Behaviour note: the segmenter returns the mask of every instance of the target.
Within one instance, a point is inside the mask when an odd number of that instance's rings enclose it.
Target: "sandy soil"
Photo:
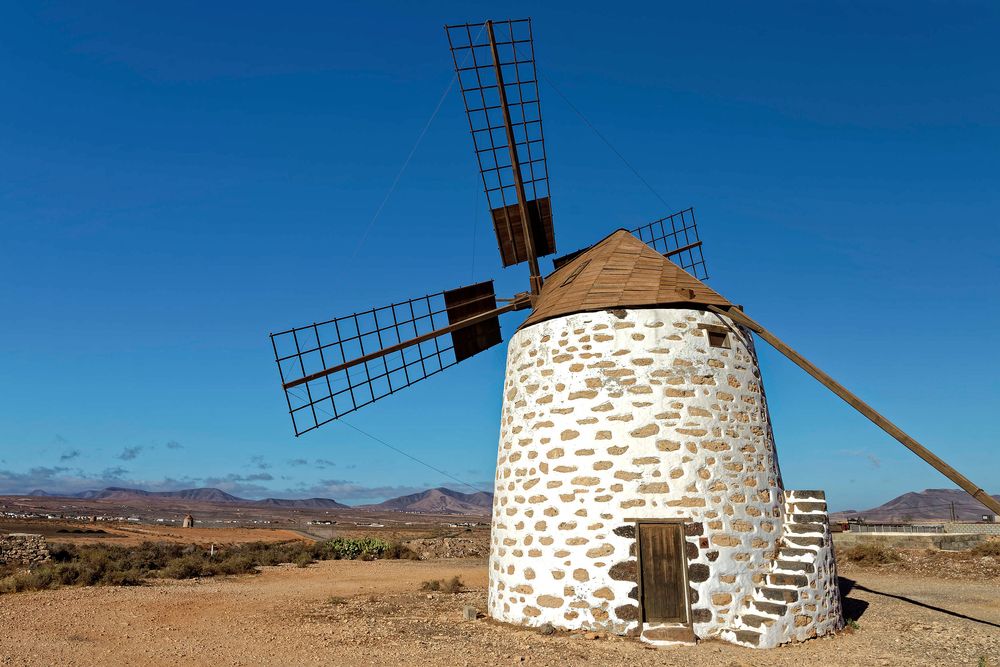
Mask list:
[[[756,651],[712,641],[689,647],[650,649],[633,640],[614,637],[588,640],[581,634],[557,633],[551,636],[482,619],[470,622],[461,621],[464,604],[484,610],[487,575],[484,560],[324,561],[304,569],[287,566],[268,568],[259,576],[157,583],[139,588],[75,588],[0,596],[0,665],[204,664],[221,665],[280,664],[372,665],[417,664],[444,665],[514,664],[739,665],[959,665],[1000,664],[1000,580],[956,581],[844,567],[844,583],[854,586],[847,595],[847,613],[858,619],[859,630],[769,651]],[[470,590],[456,594],[418,592],[422,581],[459,575]]]
[[[3,520],[0,523],[0,534],[21,532],[44,535],[50,543],[103,543],[121,545],[134,545],[147,541],[201,544],[228,544],[261,541],[266,542],[312,539],[297,530],[261,528],[233,528],[197,527],[185,529],[175,526],[109,523],[92,524],[88,523],[56,521]]]

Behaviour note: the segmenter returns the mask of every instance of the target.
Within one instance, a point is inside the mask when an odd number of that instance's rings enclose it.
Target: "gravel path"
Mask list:
[[[78,588],[0,596],[0,665],[166,665],[183,664],[228,665],[369,665],[594,664],[801,667],[808,665],[980,665],[1000,665],[1000,579],[961,581],[843,568],[844,579],[855,582],[847,597],[847,613],[858,618],[859,630],[770,651],[755,651],[717,642],[705,642],[693,647],[652,650],[633,640],[614,637],[589,640],[580,635],[559,633],[549,636],[484,620],[461,622],[463,604],[485,609],[486,567],[482,560],[439,560],[431,561],[324,561],[304,569],[287,566],[268,568],[259,576],[180,582],[161,582],[138,588]],[[418,593],[422,581],[461,576],[469,591],[455,595]]]

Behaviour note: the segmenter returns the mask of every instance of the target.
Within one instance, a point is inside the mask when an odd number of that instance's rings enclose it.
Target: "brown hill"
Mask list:
[[[263,507],[288,508],[301,509],[347,509],[351,506],[326,498],[288,499],[267,498],[259,501],[251,501],[251,505]]]
[[[87,491],[73,496],[80,498],[94,500],[110,500],[126,502],[137,500],[146,500],[165,499],[223,503],[236,502],[243,503],[247,501],[227,493],[217,488],[202,488],[173,491],[155,492],[131,488],[109,487],[102,490]]]
[[[361,506],[365,509],[405,512],[443,514],[470,515],[480,515],[489,514],[492,508],[493,498],[492,494],[484,492],[479,492],[467,494],[441,487],[388,500],[377,504]]]
[[[864,511],[850,510],[834,513],[835,517],[845,519],[861,517],[868,521],[898,521],[947,520],[951,518],[952,506],[958,519],[964,521],[979,521],[983,515],[989,514],[989,510],[977,502],[964,491],[957,489],[927,489],[921,492],[909,492],[895,498],[880,506]],[[1000,501],[1000,494],[992,496]]]
[[[68,497],[89,500],[106,500],[126,504],[139,502],[150,503],[158,503],[170,501],[181,501],[272,508],[307,509],[347,509],[349,506],[327,498],[290,499],[268,498],[261,500],[249,500],[232,495],[216,488],[200,488],[158,492],[132,488],[109,487],[104,489],[81,492]],[[32,491],[32,496],[56,496],[40,490]]]

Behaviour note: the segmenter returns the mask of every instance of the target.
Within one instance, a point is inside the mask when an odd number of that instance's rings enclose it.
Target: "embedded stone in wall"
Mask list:
[[[534,626],[546,624],[568,629],[583,628],[634,635],[645,631],[640,619],[635,520],[675,520],[686,527],[680,556],[689,572],[692,631],[700,638],[716,637],[732,625],[744,601],[769,573],[783,521],[781,480],[751,337],[733,337],[731,348],[711,348],[699,323],[718,325],[718,315],[690,309],[650,309],[581,313],[555,318],[519,330],[510,341],[498,457],[488,613],[497,620]],[[513,588],[527,584],[526,569],[534,570],[530,594],[511,594]],[[524,469],[526,461],[537,461],[537,471]],[[559,489],[551,495],[537,495],[539,489]]]
[[[0,564],[10,564],[31,565],[47,561],[51,558],[46,542],[43,536],[35,534],[19,533],[13,533],[0,537]]]

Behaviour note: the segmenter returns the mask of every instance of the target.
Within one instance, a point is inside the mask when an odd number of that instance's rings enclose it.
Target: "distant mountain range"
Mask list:
[[[989,510],[977,502],[967,493],[958,489],[927,489],[921,492],[909,492],[895,498],[880,506],[863,511],[853,510],[831,513],[836,518],[846,519],[860,517],[868,521],[947,520],[951,518],[952,504],[954,504],[955,515],[959,520],[970,521],[979,520],[985,514],[989,514]],[[1000,501],[1000,494],[992,496]]]
[[[29,496],[75,498],[83,500],[101,500],[123,503],[180,501],[251,507],[319,510],[342,509],[357,509],[374,511],[483,516],[491,513],[494,495],[486,492],[464,493],[441,487],[395,498],[379,503],[352,507],[329,498],[288,499],[270,498],[255,500],[240,498],[216,488],[201,488],[172,491],[153,491],[116,487],[73,494],[52,494],[40,489],[29,492]],[[871,509],[860,511],[854,509],[832,513],[833,518],[842,520],[859,517],[872,521],[948,520],[951,516],[952,503],[958,520],[977,521],[989,511],[963,491],[956,489],[928,489],[920,492],[909,492]]]
[[[109,487],[102,490],[85,491],[74,496],[83,499],[110,500],[133,500],[138,498],[149,499],[176,499],[203,502],[216,502],[220,503],[239,502],[250,502],[215,488],[201,488],[162,492],[152,492],[139,489],[116,487]]]
[[[489,514],[492,508],[493,500],[493,495],[485,492],[466,494],[441,487],[388,500],[377,504],[361,506],[366,509],[389,511],[442,514]]]
[[[61,497],[119,502],[125,504],[132,502],[182,501],[273,508],[300,509],[351,509],[351,506],[326,498],[291,499],[269,498],[258,500],[243,499],[216,488],[200,488],[171,491],[149,491],[133,488],[109,487],[101,490],[91,490],[73,494],[52,494],[40,489],[32,491],[27,495],[39,497]],[[493,495],[485,492],[466,494],[444,488],[436,488],[425,491],[388,500],[381,503],[361,506],[355,509],[420,513],[474,515],[489,514],[492,507]]]
[[[126,503],[135,501],[178,500],[194,502],[225,504],[236,504],[244,506],[274,507],[300,509],[348,509],[348,505],[327,498],[291,499],[268,498],[261,500],[251,500],[238,497],[216,488],[202,488],[157,492],[139,489],[116,487],[108,487],[101,490],[92,490],[66,495],[49,493],[43,490],[36,490],[27,495],[36,496],[53,496],[75,498],[89,500],[107,500]]]

